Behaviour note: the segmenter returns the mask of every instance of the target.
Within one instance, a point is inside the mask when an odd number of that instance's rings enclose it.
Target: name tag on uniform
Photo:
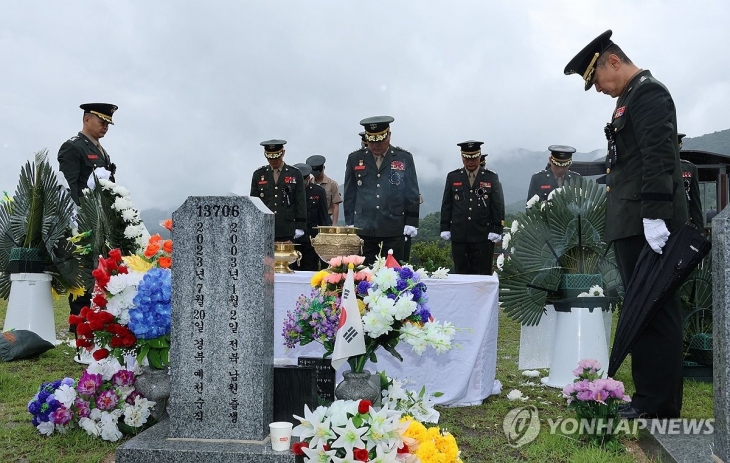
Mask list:
[[[99,156],[95,154],[89,154],[86,156],[90,159],[91,159],[95,160],[98,159]]]
[[[454,187],[458,187],[463,185],[462,182],[454,182],[453,185]]]
[[[550,185],[542,185],[540,188],[544,190],[546,189],[550,189],[553,187]]]
[[[366,168],[366,166],[364,165],[356,165],[358,166],[354,166],[354,170],[365,170]]]
[[[264,185],[268,183],[266,180],[261,180],[263,181],[259,181],[258,184],[260,185]]]

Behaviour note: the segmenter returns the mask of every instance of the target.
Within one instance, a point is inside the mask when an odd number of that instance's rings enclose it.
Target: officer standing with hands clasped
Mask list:
[[[260,167],[253,173],[251,185],[250,196],[259,197],[262,201],[275,215],[275,241],[289,241],[303,236],[306,225],[306,204],[303,179],[301,171],[283,162],[285,151],[283,147],[287,141],[274,139],[261,142],[268,165]]]
[[[358,227],[358,235],[364,240],[363,253],[366,265],[372,264],[379,252],[385,257],[391,248],[394,258],[399,261],[403,261],[405,236],[416,237],[419,217],[419,191],[416,171],[412,153],[390,144],[391,135],[390,124],[395,118],[388,116],[375,116],[359,121],[364,128],[368,146],[357,150],[349,154],[346,165],[344,188],[344,212],[346,225]]]
[[[112,117],[118,106],[105,103],[91,103],[79,105],[83,110],[82,131],[62,144],[57,157],[60,172],[62,172],[68,185],[70,195],[76,206],[80,206],[80,199],[85,188],[94,186],[93,173],[99,178],[107,179],[114,181],[116,166],[100,143],[100,139],[104,137],[108,130],[108,125],[113,124]],[[91,294],[87,293],[82,296],[76,297],[69,295],[70,314],[78,315],[83,307],[91,305]],[[71,325],[70,331],[75,332],[75,325]]]
[[[572,163],[572,155],[576,151],[574,147],[563,145],[552,145],[548,147],[550,154],[548,166],[542,171],[536,172],[532,176],[528,190],[527,201],[528,203],[536,194],[541,202],[548,199],[549,194],[554,190],[563,186],[565,180],[578,177],[581,175],[568,169]]]
[[[455,274],[477,274],[492,275],[493,269],[494,243],[501,240],[504,220],[504,202],[502,188],[497,173],[480,166],[481,148],[483,142],[470,140],[457,144],[461,149],[463,168],[452,171],[447,175],[441,210],[441,238],[452,242],[451,247]]]
[[[298,238],[294,239],[294,243],[299,245],[298,249],[301,253],[301,258],[299,263],[290,264],[290,268],[294,270],[311,271],[318,271],[320,259],[311,242],[311,238],[315,237],[318,233],[317,226],[328,226],[332,224],[329,216],[327,212],[327,202],[325,189],[311,182],[311,177],[312,167],[305,163],[298,163],[293,166],[301,171],[304,180],[306,201],[307,203],[307,227],[304,235]]]
[[[677,121],[675,105],[667,88],[648,71],[638,68],[618,46],[610,40],[612,32],[608,30],[592,41],[569,62],[564,71],[566,75],[575,73],[583,77],[586,91],[595,85],[597,91],[617,99],[611,121],[604,130],[608,141],[606,164],[606,215],[604,241],[613,243],[618,266],[625,288],[631,280],[639,256],[647,243],[655,253],[661,254],[672,230],[679,228],[687,221],[687,204],[683,187],[677,136]],[[676,418],[680,416],[683,388],[682,365],[683,356],[682,313],[678,291],[668,299],[637,337],[631,349],[632,369],[635,391],[630,406],[619,409],[620,417],[628,419],[641,417]]]

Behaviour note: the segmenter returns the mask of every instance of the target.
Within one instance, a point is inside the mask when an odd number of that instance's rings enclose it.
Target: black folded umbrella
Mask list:
[[[609,363],[608,376],[613,376],[630,351],[637,337],[646,327],[664,304],[676,291],[709,252],[711,244],[697,227],[688,222],[677,231],[671,234],[661,254],[655,253],[647,243],[641,252],[626,292],[615,335]]]

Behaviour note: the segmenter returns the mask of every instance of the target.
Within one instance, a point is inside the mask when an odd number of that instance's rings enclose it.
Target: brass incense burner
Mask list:
[[[301,253],[295,249],[296,244],[289,242],[274,242],[274,269],[275,273],[294,273],[294,271],[289,268],[289,264],[297,262],[301,259]]]
[[[312,245],[319,256],[326,261],[338,256],[361,255],[363,241],[357,234],[357,228],[351,227],[327,226],[317,226],[318,232],[316,237],[312,238]]]

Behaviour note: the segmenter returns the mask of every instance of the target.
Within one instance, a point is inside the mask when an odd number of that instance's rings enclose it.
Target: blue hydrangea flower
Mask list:
[[[128,326],[138,339],[152,339],[169,334],[171,325],[171,270],[156,267],[149,270],[144,276],[138,287],[138,291],[133,301],[134,306],[129,312],[130,320]]]

